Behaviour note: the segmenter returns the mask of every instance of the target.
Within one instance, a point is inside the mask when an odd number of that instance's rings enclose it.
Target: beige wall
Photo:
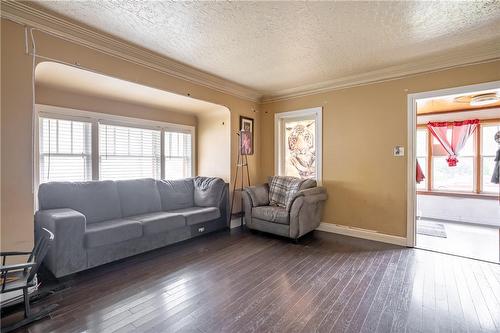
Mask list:
[[[31,150],[32,134],[32,58],[25,54],[25,34],[22,26],[2,18],[1,23],[1,60],[2,64],[1,83],[1,108],[1,235],[1,249],[27,249],[32,246],[33,235],[32,154]],[[257,139],[260,121],[258,112],[252,111],[258,108],[257,104],[179,79],[167,75],[60,39],[35,31],[38,54],[68,63],[78,63],[84,68],[125,80],[184,95],[188,94],[195,98],[226,106],[231,111],[231,133],[237,133],[239,114],[256,118]],[[251,167],[253,179],[257,178],[257,168],[260,164],[260,157],[258,153],[249,159]],[[237,147],[236,134],[231,141],[231,165],[235,165]],[[259,145],[258,138],[255,145]]]
[[[392,156],[392,150],[395,145],[407,145],[407,94],[486,82],[500,80],[500,61],[458,68],[380,83],[351,88],[261,105],[262,119],[262,142],[269,143],[261,146],[261,181],[274,172],[274,113],[323,106],[323,182],[327,189],[330,197],[325,208],[324,222],[367,229],[398,236],[406,236],[406,174],[407,158],[397,158]]]
[[[208,176],[219,177],[228,182],[230,181],[230,125],[230,113],[227,111],[214,111],[198,116],[197,136],[197,148],[198,174]]]

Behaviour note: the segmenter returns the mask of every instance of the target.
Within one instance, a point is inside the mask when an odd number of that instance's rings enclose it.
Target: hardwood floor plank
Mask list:
[[[370,253],[364,252],[355,259],[352,265],[345,273],[340,281],[321,305],[321,306],[308,321],[304,328],[300,331],[305,332],[310,332],[317,331],[323,321],[328,315],[333,307],[340,301],[341,302],[346,301],[340,297],[345,297],[345,292],[346,288],[354,278],[356,280],[363,272],[362,268],[365,262],[369,262],[370,258]]]
[[[330,332],[345,332],[350,325],[358,307],[367,292],[369,287],[379,271],[380,265],[384,264],[384,257],[387,261],[387,257],[384,253],[378,252],[373,263],[372,267],[369,268],[353,292],[347,304],[342,311],[338,313],[336,320],[330,319],[328,325],[331,325]]]
[[[387,275],[379,287],[376,294],[375,298],[370,307],[363,323],[361,326],[360,332],[375,332],[377,327],[380,316],[387,297],[388,292],[393,282],[397,267],[401,257],[402,252],[398,251],[396,256],[392,258],[387,267]]]
[[[409,251],[403,251],[396,270],[395,275],[384,304],[383,309],[378,321],[376,332],[390,332],[393,323],[394,317],[400,307],[400,305],[404,300],[404,294],[403,289],[409,261],[410,257]]]
[[[397,251],[384,251],[384,257],[376,272],[374,277],[370,283],[363,297],[360,301],[356,310],[355,310],[349,326],[346,330],[348,332],[360,332],[362,326],[370,308],[374,300],[382,281],[388,272],[387,267],[389,262],[397,255]]]

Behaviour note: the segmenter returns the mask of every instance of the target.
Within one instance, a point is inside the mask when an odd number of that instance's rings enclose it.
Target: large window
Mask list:
[[[193,165],[194,161],[194,127],[101,114],[47,106],[37,105],[39,126],[37,167],[39,171],[37,175],[38,183],[50,181],[70,181],[135,179],[136,178],[174,179],[192,177],[194,173]]]
[[[99,168],[100,174],[99,179],[125,179],[148,178],[160,178],[160,130],[156,130],[123,126],[119,126],[108,124],[99,124]]]
[[[46,118],[43,117],[39,119],[39,183],[51,181],[83,181],[92,179],[91,172],[91,124],[88,122]]]
[[[433,191],[496,194],[500,192],[500,186],[491,182],[495,163],[494,159],[499,146],[494,139],[495,135],[500,129],[500,121],[492,120],[481,121],[477,130],[468,140],[458,156],[458,162],[456,166],[450,167],[446,161],[448,155],[437,139],[429,135],[427,128],[418,128],[416,135],[416,157],[426,177],[425,181],[416,185],[417,190],[422,191],[428,190]],[[448,141],[451,141],[451,129],[447,129],[447,133]],[[431,169],[428,171],[428,158],[431,159]],[[430,150],[431,156],[427,155]]]
[[[314,108],[310,109],[280,113],[275,114],[276,144],[277,160],[275,161],[276,169],[276,174],[304,178],[311,178],[321,182],[322,170],[322,151],[321,147],[322,133],[322,108]]]
[[[483,192],[488,193],[499,193],[500,188],[499,185],[491,182],[492,177],[494,169],[496,152],[499,148],[498,143],[494,139],[495,135],[500,129],[500,122],[495,124],[486,124],[483,126],[481,126],[481,159],[480,163],[481,167],[482,175],[481,179],[482,185],[481,187]]]

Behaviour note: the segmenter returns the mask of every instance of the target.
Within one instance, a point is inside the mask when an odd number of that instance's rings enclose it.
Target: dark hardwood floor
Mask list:
[[[66,288],[45,298],[34,305],[35,310],[52,303],[60,304],[51,316],[19,331],[21,332],[283,332],[500,332],[500,265],[419,250],[404,248],[320,232],[307,236],[298,244],[264,234],[234,230],[230,232],[220,232],[154,251],[78,274],[61,282]],[[15,313],[3,319],[6,324],[21,313]]]

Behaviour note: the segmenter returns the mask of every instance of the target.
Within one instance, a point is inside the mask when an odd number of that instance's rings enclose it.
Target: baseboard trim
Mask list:
[[[407,239],[404,237],[397,236],[380,233],[376,231],[358,228],[356,228],[340,225],[322,222],[316,230],[338,234],[354,237],[375,241],[397,245],[402,246],[407,246]]]

